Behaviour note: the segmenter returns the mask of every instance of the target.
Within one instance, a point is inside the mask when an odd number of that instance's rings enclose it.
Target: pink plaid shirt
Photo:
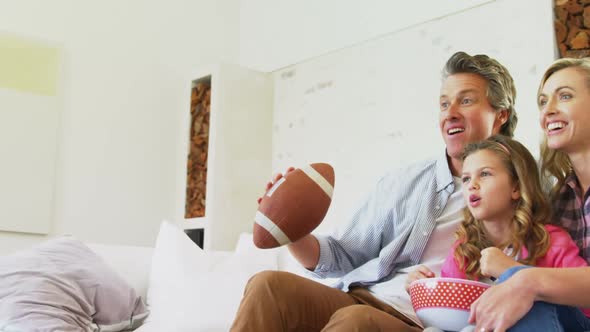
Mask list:
[[[590,263],[590,198],[590,190],[582,195],[582,189],[575,174],[573,173],[566,178],[565,183],[559,192],[553,203],[554,215],[554,223],[568,231],[570,235],[580,250],[580,255]]]

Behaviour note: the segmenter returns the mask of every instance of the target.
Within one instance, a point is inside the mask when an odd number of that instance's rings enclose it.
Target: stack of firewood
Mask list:
[[[203,217],[205,212],[207,166],[208,144],[209,140],[210,102],[211,88],[209,84],[203,83],[199,83],[192,89],[191,98],[191,107],[190,150],[188,155],[187,168],[187,181],[185,211],[185,218],[190,218]]]
[[[560,53],[560,57],[571,57],[578,58],[590,56],[590,0],[554,0],[554,5],[555,17],[554,22],[556,38]]]

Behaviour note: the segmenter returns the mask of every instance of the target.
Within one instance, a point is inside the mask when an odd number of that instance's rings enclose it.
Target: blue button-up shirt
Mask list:
[[[440,215],[454,189],[453,179],[445,153],[440,158],[417,163],[396,172],[388,173],[379,180],[376,187],[364,200],[347,225],[333,236],[317,236],[320,246],[320,254],[319,261],[314,271],[316,275],[323,277],[342,277],[335,286],[345,291],[351,286],[360,285],[366,286],[389,280],[401,268],[417,264],[420,260],[430,236],[435,227],[435,221]]]

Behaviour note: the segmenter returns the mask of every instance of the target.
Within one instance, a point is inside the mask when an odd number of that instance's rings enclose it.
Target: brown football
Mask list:
[[[327,212],[331,202],[335,179],[334,170],[328,163],[315,163],[295,170],[287,174],[273,185],[262,198],[255,216],[255,222],[253,228],[253,242],[259,248],[265,249],[281,246],[293,242],[310,233],[321,223]]]

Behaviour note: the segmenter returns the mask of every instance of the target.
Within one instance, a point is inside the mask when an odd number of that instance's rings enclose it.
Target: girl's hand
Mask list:
[[[405,288],[408,293],[409,293],[409,287],[410,283],[416,280],[435,277],[435,276],[434,272],[433,272],[425,266],[424,265],[420,265],[413,271],[408,274],[408,277],[406,281]]]
[[[480,266],[482,275],[490,277],[499,278],[500,275],[509,268],[515,266],[522,265],[517,262],[513,258],[508,256],[503,252],[499,249],[495,247],[489,247],[481,251]]]

